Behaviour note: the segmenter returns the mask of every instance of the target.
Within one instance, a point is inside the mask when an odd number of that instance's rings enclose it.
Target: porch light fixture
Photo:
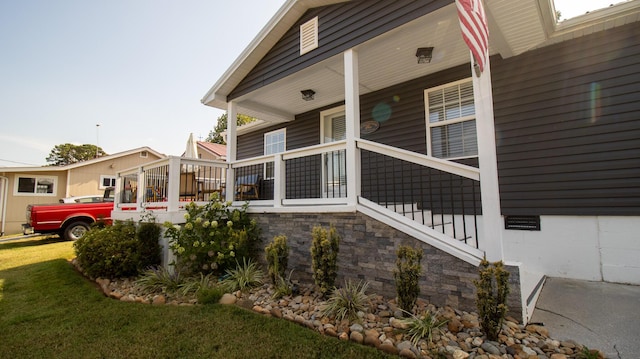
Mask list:
[[[303,100],[307,101],[314,100],[315,91],[311,90],[312,89],[301,90],[302,98]]]
[[[422,48],[418,48],[416,52],[417,62],[418,64],[429,63],[430,63],[432,59],[433,47],[424,47]]]

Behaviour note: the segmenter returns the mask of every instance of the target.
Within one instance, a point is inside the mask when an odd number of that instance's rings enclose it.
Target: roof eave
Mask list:
[[[352,0],[287,0],[239,56],[204,96],[200,101],[205,105],[223,110],[227,110],[227,96],[257,64],[302,15],[309,9],[321,6],[350,1]]]

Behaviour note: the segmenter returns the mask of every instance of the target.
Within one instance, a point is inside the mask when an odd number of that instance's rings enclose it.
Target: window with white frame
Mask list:
[[[449,159],[476,157],[478,153],[475,116],[475,110],[472,79],[467,79],[425,90],[425,105],[427,116],[427,138],[428,154],[435,157]]]
[[[116,176],[102,175],[101,174],[100,179],[99,189],[105,189],[109,187],[115,187],[116,181]]]
[[[264,154],[267,155],[284,152],[286,148],[286,129],[282,129],[270,132],[264,134]],[[265,164],[264,179],[270,179],[274,177],[274,162],[269,162]]]
[[[14,193],[15,195],[36,196],[55,196],[56,194],[57,177],[51,176],[20,175],[17,175]]]

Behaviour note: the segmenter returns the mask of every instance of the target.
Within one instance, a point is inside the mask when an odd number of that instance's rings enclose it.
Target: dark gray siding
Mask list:
[[[640,215],[640,24],[631,24],[523,54],[509,59],[492,58],[493,89],[502,213],[506,215]],[[363,138],[420,153],[426,153],[426,143],[423,90],[470,76],[469,65],[463,65],[366,95],[361,98],[361,121],[373,120],[375,105],[384,104],[391,108],[391,117],[382,122],[379,129]],[[279,126],[287,128],[287,149],[294,149],[319,143],[319,112],[325,108],[296,116],[296,121]],[[239,158],[261,155],[263,151],[263,133],[275,128],[239,137]],[[367,190],[372,197],[376,189],[394,187],[395,176],[380,177]],[[363,176],[367,176],[371,168],[380,167],[377,158],[375,163],[363,163]],[[477,166],[476,160],[466,160],[466,164]]]
[[[311,9],[304,14],[241,82],[228,96],[230,100],[247,93],[299,71],[311,65],[331,57],[399,26],[436,10],[453,2],[453,0],[361,0]],[[318,15],[318,48],[301,56],[299,54],[299,26]]]
[[[640,215],[640,25],[636,23],[583,37],[504,60],[492,59],[493,91],[502,210],[503,214],[612,215]]]

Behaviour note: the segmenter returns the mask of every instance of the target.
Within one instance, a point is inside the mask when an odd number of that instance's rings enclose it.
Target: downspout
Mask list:
[[[70,183],[71,171],[69,168],[67,171],[66,181],[65,196],[63,197],[70,197]]]
[[[7,199],[8,189],[8,185],[9,181],[8,177],[0,176],[0,180],[2,181],[2,201],[1,208],[0,208],[2,212],[1,217],[2,225],[0,233],[0,236],[4,236],[5,232],[6,214]]]

